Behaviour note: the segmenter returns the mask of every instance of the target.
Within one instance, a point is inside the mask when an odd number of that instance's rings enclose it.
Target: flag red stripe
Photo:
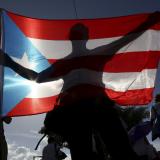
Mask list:
[[[112,18],[105,19],[101,19],[71,20],[52,20],[38,19],[30,18],[14,14],[10,12],[7,12],[10,17],[17,25],[27,37],[42,39],[55,40],[68,40],[69,38],[70,29],[76,24],[78,23],[82,23],[89,28],[89,39],[94,39],[111,37],[115,37],[124,35],[131,31],[139,25],[145,21],[150,14],[140,14],[127,16]],[[157,24],[150,28],[155,29],[160,29],[160,24]]]
[[[54,66],[56,68],[56,72],[54,72],[54,76],[58,76],[66,74],[70,71],[76,69],[85,68],[97,71],[101,71],[114,73],[123,72],[139,72],[143,70],[144,69],[153,69],[157,68],[160,56],[160,51],[150,51],[146,52],[138,52],[128,53],[116,54],[115,56],[111,57],[107,57],[102,55],[100,56],[85,56],[71,59],[65,60],[66,59],[58,60],[55,64],[56,60],[49,60],[50,63],[55,63]]]
[[[134,90],[128,90],[124,92],[115,91],[111,89],[107,89],[107,88],[104,89],[100,87],[91,85],[83,84],[85,85],[80,85],[73,87],[68,90],[69,93],[75,97],[79,98],[77,99],[82,99],[88,97],[88,98],[93,97],[95,97],[101,94],[106,94],[112,99],[116,101],[116,103],[120,104],[121,105],[134,105],[147,104],[151,101],[153,88],[138,89]],[[67,103],[73,103],[71,102],[72,96],[68,101],[68,96],[66,96],[66,98],[65,102],[70,101]],[[78,96],[74,95],[77,94]],[[85,93],[84,91],[85,89]],[[138,98],[138,102],[137,100]]]
[[[24,98],[14,109],[13,107],[13,110],[6,115],[10,116],[16,116],[31,115],[47,112],[53,109],[54,107],[54,105],[56,101],[57,96],[52,96],[54,97],[40,98]]]
[[[31,98],[26,98],[21,101],[12,111],[8,113],[8,116],[16,116],[31,115],[35,114],[42,113],[52,110],[55,106],[54,107],[56,100],[57,96],[52,96],[54,97],[42,98],[37,98],[39,99],[34,98],[30,99]],[[141,105],[148,104],[151,100],[152,96],[153,88],[144,88],[146,89],[133,90],[129,90],[125,92],[117,92],[112,90],[106,89],[105,91],[114,101],[115,99],[117,103],[121,105]],[[71,90],[73,91],[77,90],[79,92],[79,96],[83,96],[87,97],[88,94],[89,98],[91,95],[96,94],[99,89],[98,87],[89,86],[85,85],[87,86],[78,86]],[[83,91],[82,87],[86,87],[88,88],[88,92],[81,92]],[[78,97],[79,99],[82,97]],[[138,98],[138,102],[137,100]]]

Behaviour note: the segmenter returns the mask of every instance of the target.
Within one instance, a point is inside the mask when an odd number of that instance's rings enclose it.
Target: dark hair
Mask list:
[[[88,29],[85,25],[81,23],[78,23],[74,25],[71,29],[69,35],[69,39],[72,40],[88,40],[89,39],[89,35],[87,34],[89,34],[89,30]]]

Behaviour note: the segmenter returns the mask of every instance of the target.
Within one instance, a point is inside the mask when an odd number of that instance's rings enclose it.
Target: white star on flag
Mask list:
[[[25,51],[21,59],[13,57],[11,57],[15,62],[21,65],[26,68],[34,70],[35,68],[35,67],[39,64],[34,61],[29,61],[29,59],[26,52]]]

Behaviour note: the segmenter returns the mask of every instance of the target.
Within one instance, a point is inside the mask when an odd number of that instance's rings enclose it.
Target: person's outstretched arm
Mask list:
[[[0,65],[3,65],[12,69],[21,76],[29,80],[36,80],[38,75],[38,73],[32,70],[26,68],[15,62],[5,53],[0,49]]]
[[[54,75],[53,72],[55,71],[55,67],[52,66],[54,65],[52,65],[46,69],[39,73],[38,73],[33,70],[26,68],[21,65],[17,63],[4,52],[0,48],[0,65],[3,65],[10,68],[20,75],[21,76],[29,80],[36,81],[38,83],[40,83],[47,82],[55,80],[59,78],[59,76],[57,76],[57,72],[59,71],[59,66],[57,62],[55,66],[58,66]]]
[[[142,35],[146,30],[158,22],[160,22],[160,12],[155,12],[153,13],[148,17],[146,21],[137,27],[137,28],[125,35],[121,38],[112,42],[109,44],[102,46],[95,48],[97,49],[92,50],[92,55],[103,55],[110,56],[114,55],[117,51],[123,47],[128,44],[132,41],[136,39]]]

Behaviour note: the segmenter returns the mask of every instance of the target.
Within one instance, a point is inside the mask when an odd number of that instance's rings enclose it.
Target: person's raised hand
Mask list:
[[[148,15],[148,17],[146,17],[145,21],[132,32],[141,32],[147,30],[151,27],[158,23],[160,23],[160,12],[157,11],[153,13]]]
[[[153,25],[159,22],[160,24],[160,12],[159,11],[155,11],[157,12],[154,12],[148,16],[147,21],[147,22],[149,25]]]

